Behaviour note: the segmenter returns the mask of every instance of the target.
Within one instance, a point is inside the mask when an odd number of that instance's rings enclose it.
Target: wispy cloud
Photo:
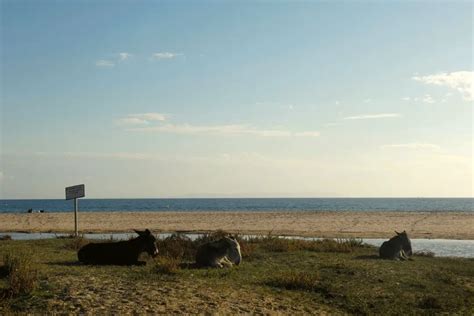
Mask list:
[[[199,135],[203,135],[207,134],[214,135],[249,135],[265,137],[316,137],[320,136],[320,133],[316,131],[311,131],[293,132],[288,130],[274,129],[260,129],[241,124],[217,125],[202,125],[180,124],[166,124],[166,125],[143,127],[129,128],[128,131],[135,132],[147,132],[170,133],[176,134]]]
[[[162,158],[155,154],[141,153],[119,152],[36,152],[32,154],[39,157],[57,157],[73,159],[106,159],[129,160],[157,160]]]
[[[96,66],[99,67],[114,67],[115,65],[116,64],[112,61],[103,59],[101,60],[96,61]]]
[[[426,84],[440,86],[444,86],[456,90],[461,93],[464,99],[468,101],[474,100],[474,72],[470,71],[456,71],[458,72],[442,73],[434,74],[422,76],[413,76],[412,79]]]
[[[131,54],[126,52],[122,52],[118,54],[120,62],[121,61],[123,61],[131,57],[133,55]]]
[[[131,114],[123,118],[116,120],[117,125],[147,125],[155,121],[164,121],[169,117],[165,114],[159,113],[142,113],[140,114]]]
[[[152,54],[152,59],[156,60],[171,59],[184,55],[182,53],[164,52],[157,52]]]
[[[387,149],[388,148],[398,148],[415,149],[419,149],[438,150],[442,148],[439,145],[427,143],[404,143],[402,144],[390,144],[381,146],[381,148]]]
[[[419,99],[421,102],[430,104],[435,103],[435,101],[431,95],[427,94],[426,95],[420,98]],[[418,101],[418,99],[417,99],[414,100]]]
[[[392,118],[396,118],[401,117],[401,114],[397,113],[382,113],[378,114],[366,114],[351,116],[342,118],[345,120],[358,120],[373,119]]]

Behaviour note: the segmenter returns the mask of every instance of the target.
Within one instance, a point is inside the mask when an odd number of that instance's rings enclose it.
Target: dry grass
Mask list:
[[[38,281],[38,271],[36,266],[31,259],[31,257],[26,255],[18,255],[6,254],[3,258],[3,266],[2,270],[8,279],[8,288],[5,289],[2,296],[9,297],[16,297],[20,295],[29,294],[37,287]]]

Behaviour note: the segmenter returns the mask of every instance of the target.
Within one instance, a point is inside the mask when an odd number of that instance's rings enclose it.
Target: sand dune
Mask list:
[[[207,232],[219,229],[248,234],[262,234],[291,235],[321,237],[387,237],[392,236],[394,230],[406,230],[412,238],[474,239],[474,213],[458,212],[85,212],[79,214],[79,228],[81,232],[126,232],[136,228],[149,228],[155,232],[171,232],[175,231],[196,232]],[[74,227],[74,218],[72,212],[62,213],[24,214],[0,214],[0,232],[72,232]]]

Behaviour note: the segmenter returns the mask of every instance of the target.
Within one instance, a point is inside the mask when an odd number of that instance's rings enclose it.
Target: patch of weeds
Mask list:
[[[271,286],[288,290],[316,291],[318,291],[321,289],[320,278],[319,273],[296,272],[290,271],[292,272],[286,272],[276,276],[266,281],[265,284]]]
[[[178,273],[180,269],[181,260],[177,258],[173,257],[163,256],[164,257],[159,257],[156,261],[156,263],[152,266],[151,270],[152,272],[160,274],[173,275]]]
[[[38,270],[36,266],[32,261],[30,256],[24,255],[18,255],[6,254],[3,258],[3,266],[2,270],[6,271],[6,276],[8,279],[8,288],[3,291],[2,296],[12,298],[20,295],[29,294],[33,292],[37,286],[38,282]]]

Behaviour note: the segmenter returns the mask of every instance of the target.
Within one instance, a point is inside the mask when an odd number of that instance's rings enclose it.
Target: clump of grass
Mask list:
[[[152,272],[162,274],[172,275],[177,274],[180,268],[181,261],[180,259],[176,257],[162,256],[157,259],[155,264],[152,268]]]
[[[29,294],[37,287],[38,281],[38,271],[30,256],[24,255],[18,255],[6,254],[3,258],[3,266],[2,270],[5,272],[8,279],[8,288],[4,290],[3,297],[16,297],[20,295]]]
[[[265,282],[267,285],[288,290],[293,290],[314,291],[319,290],[320,286],[320,278],[319,273],[315,272],[310,273],[306,272],[298,272],[290,271],[276,276]]]
[[[0,237],[0,241],[3,241],[12,240],[12,239],[11,235],[6,234],[1,236]]]
[[[431,251],[424,250],[422,251],[418,251],[414,252],[414,256],[425,257],[431,257],[429,258],[435,257],[435,253]]]

